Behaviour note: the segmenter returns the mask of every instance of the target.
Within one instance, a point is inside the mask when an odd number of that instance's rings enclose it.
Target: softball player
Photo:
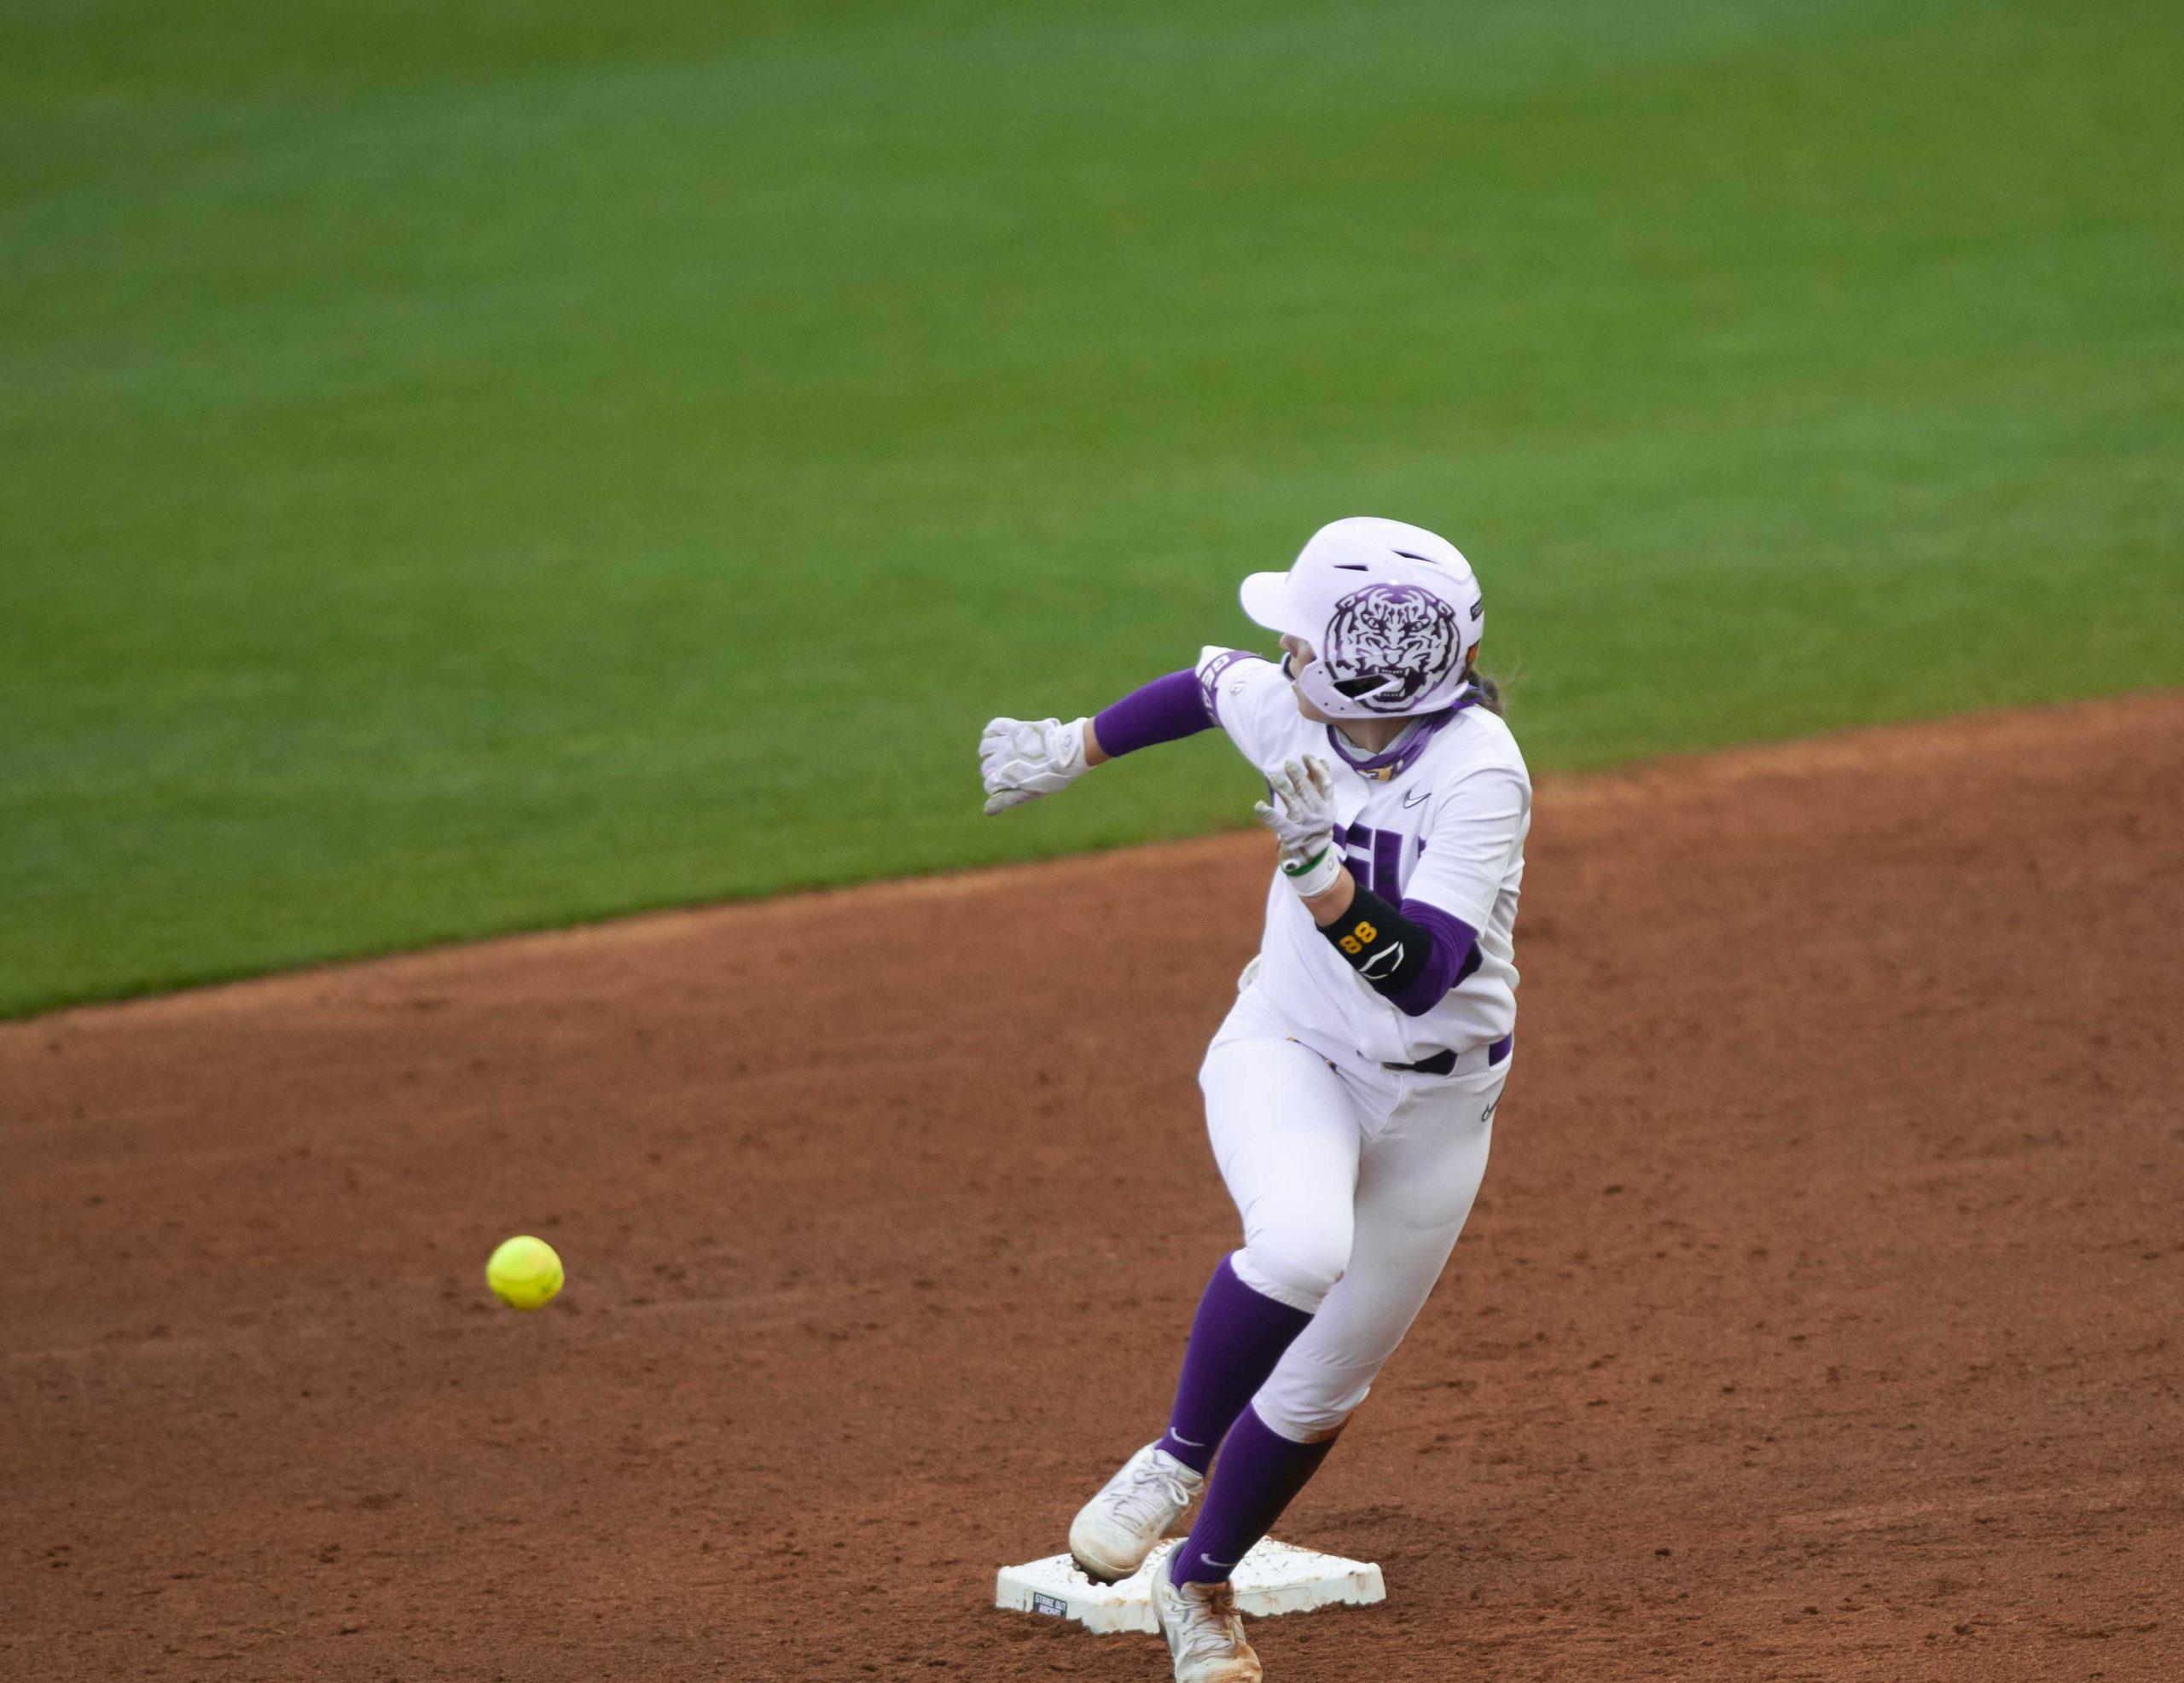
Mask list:
[[[1106,760],[1218,726],[1266,779],[1269,797],[1255,810],[1278,841],[1261,946],[1200,1070],[1211,1149],[1242,1221],[1243,1244],[1217,1264],[1195,1314],[1166,1431],[1131,1456],[1074,1518],[1069,1547],[1086,1572],[1107,1580],[1133,1573],[1203,1492],[1205,1499],[1187,1536],[1153,1575],[1153,1601],[1181,1683],[1250,1683],[1263,1674],[1235,1613],[1228,1576],[1312,1475],[1426,1301],[1467,1216],[1487,1162],[1491,1119],[1510,1068],[1517,980],[1512,941],[1531,802],[1529,776],[1492,687],[1476,672],[1484,602],[1471,568],[1454,546],[1424,529],[1378,519],[1350,519],[1316,532],[1287,572],[1252,574],[1240,589],[1245,612],[1281,637],[1281,664],[1237,650],[1207,647],[1194,667],[1157,679],[1088,720],[992,721],[980,741],[987,814],[1057,792]]]

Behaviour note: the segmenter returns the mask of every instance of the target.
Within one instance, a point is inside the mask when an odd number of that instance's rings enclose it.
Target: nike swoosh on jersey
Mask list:
[[[1414,791],[1406,796],[1402,804],[1407,810],[1429,798],[1432,792],[1428,790]]]

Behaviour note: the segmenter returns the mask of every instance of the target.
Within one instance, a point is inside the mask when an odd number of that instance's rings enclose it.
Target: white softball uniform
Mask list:
[[[1388,1071],[1359,1058],[1329,1060],[1288,1034],[1256,983],[1246,989],[1210,1048],[1199,1074],[1215,1160],[1243,1219],[1245,1245],[1230,1258],[1239,1279],[1268,1297],[1315,1314],[1253,1399],[1259,1415],[1273,1431],[1304,1443],[1332,1435],[1361,1402],[1432,1292],[1468,1215],[1486,1167],[1493,1115],[1511,1064],[1443,1077]]]
[[[1424,1016],[1408,1017],[1359,978],[1318,931],[1302,901],[1277,872],[1270,880],[1258,975],[1269,1002],[1297,1037],[1332,1056],[1359,1053],[1379,1063],[1404,1063],[1490,1044],[1514,1030],[1516,972],[1513,937],[1531,810],[1530,777],[1512,734],[1500,717],[1476,705],[1420,724],[1426,740],[1356,766],[1356,751],[1298,712],[1292,686],[1275,664],[1238,651],[1207,648],[1197,665],[1202,692],[1217,722],[1263,776],[1310,753],[1327,763],[1336,781],[1336,839],[1356,881],[1394,904],[1407,897],[1423,900],[1478,931],[1478,966]]]
[[[1231,650],[1207,649],[1197,670],[1215,719],[1263,775],[1311,752],[1327,762],[1336,782],[1337,839],[1357,880],[1391,902],[1421,899],[1479,931],[1478,966],[1421,1017],[1407,1017],[1341,960],[1278,871],[1271,882],[1261,951],[1199,1073],[1216,1164],[1243,1220],[1244,1244],[1231,1262],[1246,1285],[1314,1316],[1253,1400],[1258,1414],[1275,1432],[1305,1443],[1331,1436],[1356,1407],[1428,1297],[1467,1219],[1485,1169],[1494,1112],[1509,1071],[1517,978],[1512,940],[1531,801],[1529,777],[1513,737],[1500,717],[1476,706],[1421,725],[1420,738],[1368,760],[1298,713],[1291,685],[1274,664]],[[1440,1077],[1399,1068],[1445,1053],[1455,1053],[1453,1071]]]

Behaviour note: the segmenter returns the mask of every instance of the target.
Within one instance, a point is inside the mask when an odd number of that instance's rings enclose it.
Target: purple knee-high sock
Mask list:
[[[1184,1358],[1170,1422],[1158,1447],[1199,1473],[1204,1473],[1228,1431],[1291,1343],[1312,1318],[1309,1313],[1281,1303],[1247,1285],[1235,1273],[1228,1256],[1216,1268],[1197,1309]]]
[[[1254,1408],[1246,1405],[1227,1435],[1203,1505],[1188,1538],[1175,1550],[1168,1567],[1172,1583],[1224,1581],[1248,1550],[1264,1537],[1292,1500],[1316,1472],[1334,1442],[1333,1438],[1304,1445],[1281,1436],[1265,1425]]]

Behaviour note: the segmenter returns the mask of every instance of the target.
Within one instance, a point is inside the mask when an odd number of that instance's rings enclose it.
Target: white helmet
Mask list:
[[[1303,695],[1329,718],[1404,717],[1438,712],[1476,697],[1477,688],[1464,679],[1483,634],[1483,595],[1470,566],[1453,544],[1424,528],[1384,519],[1357,517],[1335,521],[1314,534],[1287,572],[1252,573],[1241,583],[1240,598],[1246,614],[1263,626],[1310,643],[1318,658],[1294,676]]]

